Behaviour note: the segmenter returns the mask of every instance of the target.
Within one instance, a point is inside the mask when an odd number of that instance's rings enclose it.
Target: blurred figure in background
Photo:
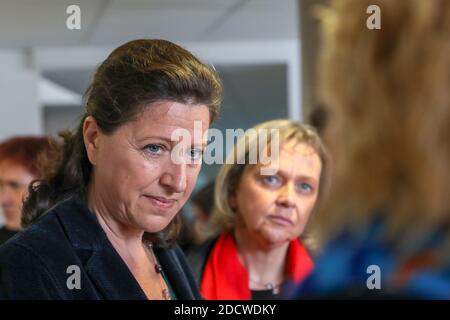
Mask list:
[[[181,209],[178,214],[179,215],[181,219],[180,228],[179,234],[177,239],[177,243],[181,249],[186,255],[189,250],[190,250],[195,247],[195,236],[193,228],[193,224],[188,218],[186,215],[185,210]]]
[[[51,139],[44,137],[14,137],[0,144],[0,202],[5,221],[4,227],[0,228],[0,245],[21,230],[21,213],[23,200],[27,194],[28,190],[28,186],[33,180],[41,178],[46,162],[51,161],[52,157],[56,154]]]
[[[194,214],[193,230],[195,244],[198,245],[202,244],[211,234],[209,223],[210,219],[214,206],[214,181],[207,184],[192,196],[192,203]]]
[[[322,256],[317,257],[315,273],[299,287],[298,297],[403,297],[441,299],[450,299],[450,169],[450,2],[446,0],[421,1],[334,0],[331,7],[318,11],[322,19],[323,35],[320,62],[320,97],[331,113],[325,132],[325,142],[329,146],[333,160],[333,181],[329,199],[315,217],[325,245]],[[370,30],[366,27],[367,9],[371,5],[378,5],[381,10],[381,30]]]
[[[188,219],[182,210],[179,214],[182,219],[182,223],[179,236],[177,240],[178,244],[185,253],[188,254],[192,251],[198,250],[202,243],[206,241],[208,237],[212,235],[210,225],[209,227],[209,222],[214,202],[214,183],[212,182],[204,186],[192,196],[192,201],[193,219]]]
[[[189,258],[194,271],[201,284],[201,293],[205,299],[278,299],[284,291],[284,284],[288,282],[300,283],[311,271],[314,266],[307,249],[300,238],[321,192],[326,165],[326,154],[317,133],[310,127],[288,120],[272,120],[253,127],[255,134],[247,132],[237,142],[219,171],[215,186],[215,208],[212,218],[212,225],[216,227],[219,236],[205,242],[201,249],[194,252]],[[261,154],[268,151],[272,154],[278,154],[277,158],[268,162],[262,161]],[[271,129],[279,133],[279,145],[271,140]],[[250,153],[256,149],[259,155],[258,161],[252,162]],[[266,132],[269,139],[262,138]]]

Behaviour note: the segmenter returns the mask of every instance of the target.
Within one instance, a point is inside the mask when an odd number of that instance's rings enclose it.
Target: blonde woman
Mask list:
[[[288,120],[274,120],[257,125],[240,138],[229,154],[217,177],[215,188],[215,209],[211,220],[218,234],[190,257],[200,282],[202,295],[206,299],[270,299],[279,298],[283,284],[300,282],[313,270],[313,263],[308,252],[300,238],[311,215],[321,191],[326,164],[325,151],[319,138],[313,128]],[[257,161],[252,162],[252,153],[256,150],[259,155],[271,155],[271,161],[263,161],[264,157],[259,157]],[[278,138],[274,138],[270,132],[278,132]],[[270,139],[264,140],[264,135]]]
[[[408,1],[334,0],[331,7],[321,11],[323,33],[320,66],[320,97],[331,113],[325,133],[325,141],[333,158],[333,181],[329,199],[315,217],[326,245],[323,256],[316,259],[316,273],[303,284],[302,294],[327,296],[370,296],[374,294],[389,296],[421,298],[450,298],[450,203],[449,199],[450,181],[450,2],[445,0]],[[365,27],[367,18],[366,9],[371,5],[377,5],[382,12],[381,30],[370,30]]]

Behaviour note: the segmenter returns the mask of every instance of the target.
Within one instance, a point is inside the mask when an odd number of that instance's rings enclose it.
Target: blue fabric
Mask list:
[[[450,299],[450,267],[447,259],[439,259],[435,265],[410,269],[406,274],[403,268],[413,257],[419,260],[427,253],[437,252],[446,255],[440,247],[448,234],[448,229],[437,230],[422,239],[418,239],[408,250],[406,254],[400,250],[401,246],[397,239],[388,239],[383,232],[383,222],[378,219],[366,229],[357,231],[343,230],[335,237],[330,240],[319,256],[315,257],[316,266],[313,273],[296,289],[292,298],[300,299],[305,298],[384,298],[443,299]],[[371,265],[380,267],[381,289],[368,289],[367,281],[371,274],[366,268]],[[404,281],[398,282],[401,277]]]

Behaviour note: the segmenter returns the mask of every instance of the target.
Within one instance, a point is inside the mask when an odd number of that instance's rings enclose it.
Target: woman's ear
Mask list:
[[[100,133],[99,128],[93,116],[89,116],[84,120],[83,127],[83,137],[86,150],[88,158],[92,165],[96,165],[99,150],[98,145],[99,137]]]

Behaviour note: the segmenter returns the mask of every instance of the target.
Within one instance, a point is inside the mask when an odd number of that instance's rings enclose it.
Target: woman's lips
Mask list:
[[[288,218],[282,216],[276,215],[271,215],[267,217],[273,222],[279,225],[284,226],[292,226],[293,224],[292,220]]]
[[[178,201],[174,199],[164,198],[165,197],[148,196],[144,196],[148,199],[149,199],[152,204],[156,207],[164,209],[168,209],[174,206],[174,204]]]

